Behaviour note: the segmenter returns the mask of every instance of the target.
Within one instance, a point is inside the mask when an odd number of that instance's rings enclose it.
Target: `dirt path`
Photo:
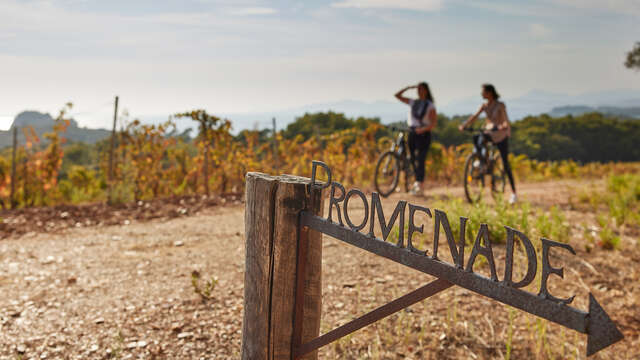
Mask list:
[[[0,358],[101,359],[116,358],[235,359],[239,357],[241,330],[244,259],[243,205],[227,205],[203,210],[192,216],[123,225],[68,229],[56,234],[32,233],[0,240]],[[510,332],[513,358],[583,358],[585,337],[460,289],[454,288],[375,324],[321,350],[320,357],[325,359],[344,358],[407,359],[504,358]],[[627,240],[620,251],[609,252],[600,250],[587,255],[579,242],[573,244],[579,256],[565,261],[565,279],[550,283],[561,294],[579,294],[573,305],[586,310],[588,290],[592,292],[620,325],[627,338],[622,342],[598,354],[599,359],[640,359],[640,288],[638,284],[640,253],[638,246]],[[430,281],[427,276],[327,238],[324,242],[323,332]],[[567,190],[585,183],[566,181],[521,186],[521,198],[539,207],[568,204]],[[218,280],[211,299],[206,301],[194,292],[191,273],[199,272],[201,283],[213,277]],[[412,201],[427,205],[435,199],[463,195],[460,188],[433,188],[429,197]],[[384,200],[386,208],[393,206],[398,199],[408,199],[405,193]]]
[[[242,319],[242,298],[244,262],[242,206],[213,208],[194,216],[162,222],[133,223],[126,226],[110,226],[67,230],[60,234],[39,234],[0,241],[0,358],[23,353],[26,358],[45,357],[54,358],[125,358],[129,355],[166,358],[236,358],[239,347],[239,331]],[[194,292],[190,276],[195,269],[205,278],[216,275],[219,281],[214,291],[218,296],[204,304]]]

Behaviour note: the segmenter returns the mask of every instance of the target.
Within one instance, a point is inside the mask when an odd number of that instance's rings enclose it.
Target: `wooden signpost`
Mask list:
[[[551,251],[564,250],[576,255],[570,245],[542,238],[540,290],[537,295],[520,289],[535,281],[538,268],[536,251],[526,234],[507,226],[505,270],[501,277],[497,273],[487,224],[481,224],[467,260],[465,254],[466,218],[460,217],[460,231],[457,243],[445,212],[399,201],[387,222],[378,193],[372,193],[370,202],[361,190],[353,189],[346,191],[342,185],[333,181],[330,168],[322,162],[313,161],[311,179],[284,175],[276,177],[255,173],[247,173],[245,225],[246,245],[245,290],[242,359],[317,359],[317,349],[374,322],[453,286],[459,286],[587,335],[587,355],[591,355],[624,337],[594,297],[590,293],[588,312],[568,306],[574,297],[563,299],[552,296],[547,285],[550,274],[563,277],[563,269],[553,267],[548,260]],[[321,233],[438,278],[424,286],[319,337],[321,303]],[[423,233],[424,225],[417,226],[414,221],[416,212],[421,212],[432,218],[435,223],[432,256],[415,248],[412,242],[414,233]],[[527,273],[521,280],[513,280],[514,245],[516,240],[522,244],[527,256]],[[349,202],[360,201],[364,208],[364,218],[360,224],[354,224],[349,216]],[[485,257],[490,270],[490,278],[473,272],[474,265],[479,255]],[[443,262],[439,257],[441,228],[454,263]],[[330,193],[327,219],[322,217],[324,188]],[[386,241],[397,221],[399,236],[396,244]],[[316,182],[316,172],[321,167],[329,181],[322,183]],[[376,226],[380,228],[382,239],[377,238],[374,233]],[[405,230],[405,216],[408,224]]]

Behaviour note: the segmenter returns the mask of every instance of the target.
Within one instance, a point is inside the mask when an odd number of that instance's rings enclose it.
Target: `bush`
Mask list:
[[[530,210],[530,205],[524,202],[516,205],[510,205],[499,198],[494,206],[483,202],[474,204],[470,204],[460,199],[454,199],[444,202],[438,202],[434,207],[442,210],[447,213],[452,230],[454,234],[459,234],[459,217],[465,217],[469,218],[466,229],[466,243],[472,245],[482,223],[488,224],[490,239],[492,243],[504,243],[506,240],[506,231],[504,226],[509,226],[517,229],[525,233],[529,233],[530,227],[528,218]]]
[[[536,218],[535,225],[537,234],[539,237],[543,237],[560,242],[567,242],[569,234],[569,227],[565,217],[556,206],[553,206],[548,213],[539,214]]]

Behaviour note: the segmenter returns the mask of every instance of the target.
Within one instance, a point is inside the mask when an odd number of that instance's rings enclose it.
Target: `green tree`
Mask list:
[[[248,143],[247,139],[253,134],[257,134],[258,138],[258,143],[261,144],[270,141],[272,138],[272,130],[268,129],[263,129],[261,130],[242,130],[238,135],[234,137],[234,140],[240,142],[244,145],[247,145]]]
[[[330,112],[306,113],[287,126],[282,135],[287,139],[291,139],[298,135],[302,135],[305,140],[313,136],[329,135],[337,131],[355,128],[364,130],[369,124],[373,123],[380,124],[379,118],[370,118],[360,117],[356,119],[347,118],[343,113]]]
[[[640,121],[606,116],[599,113],[590,113],[575,117],[570,115],[559,118],[553,118],[547,115],[531,116],[513,123],[513,136],[510,144],[514,153],[523,154],[538,160],[556,160],[571,159],[582,162],[635,161],[640,160],[640,149],[634,144],[640,136]]]
[[[632,50],[627,53],[626,61],[625,62],[625,66],[630,69],[640,70],[640,42],[636,42],[636,43]]]
[[[67,177],[72,167],[78,165],[90,168],[96,168],[98,165],[98,153],[96,145],[90,145],[83,142],[78,142],[74,143],[70,143],[63,147],[64,153],[60,175],[63,179]]]
[[[471,142],[472,137],[471,133],[459,131],[458,126],[464,122],[469,116],[455,116],[450,118],[442,114],[438,114],[438,122],[433,131],[434,139],[446,146],[455,146]]]

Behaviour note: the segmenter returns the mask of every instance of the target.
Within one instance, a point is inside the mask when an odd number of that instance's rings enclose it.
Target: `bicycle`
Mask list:
[[[464,186],[466,198],[470,204],[481,200],[484,190],[486,177],[490,175],[491,187],[491,193],[494,198],[499,194],[504,193],[505,185],[505,175],[504,164],[502,163],[499,151],[496,151],[492,142],[483,140],[480,155],[476,150],[475,145],[473,153],[468,156],[465,162],[464,173]],[[473,132],[476,130],[470,129],[465,129],[465,131]],[[484,137],[484,132],[480,131],[477,133]]]
[[[386,197],[395,191],[400,180],[400,173],[404,171],[405,177],[405,192],[409,191],[411,180],[415,171],[412,161],[410,160],[407,142],[407,137],[408,129],[395,127],[391,127],[392,131],[399,132],[395,140],[392,144],[390,150],[386,151],[378,158],[375,171],[374,183],[377,191],[382,197]]]

